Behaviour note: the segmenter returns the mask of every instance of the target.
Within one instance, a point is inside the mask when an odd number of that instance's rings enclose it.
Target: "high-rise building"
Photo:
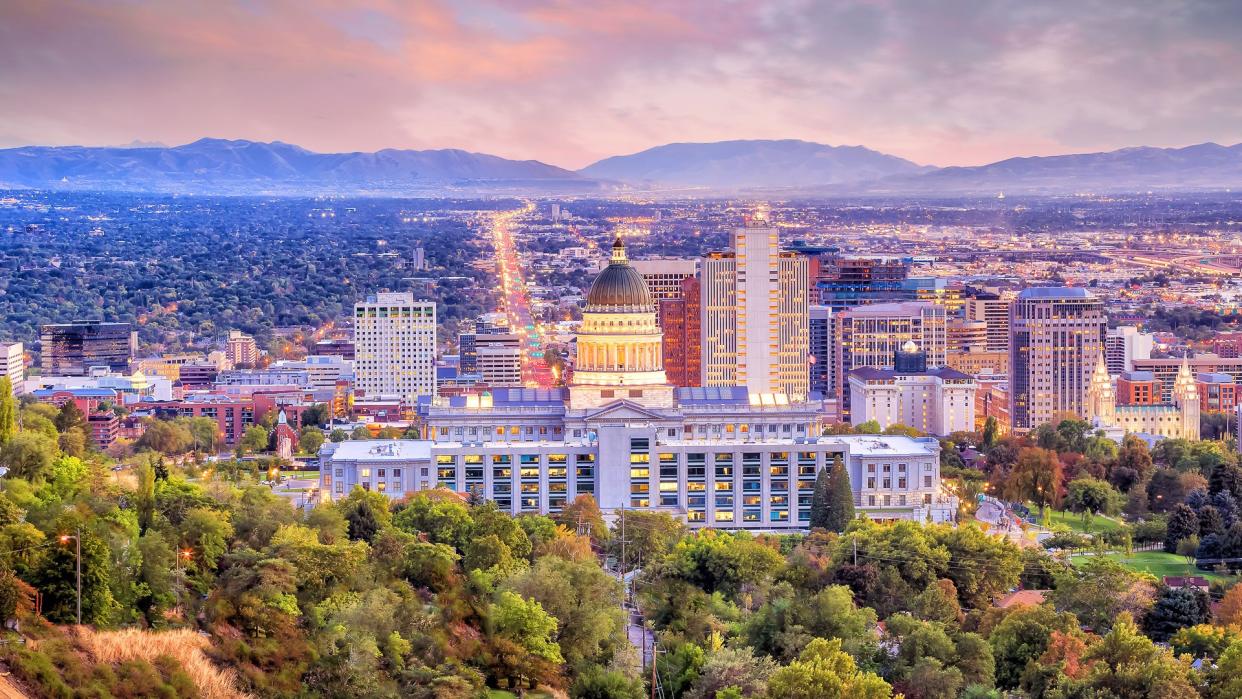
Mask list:
[[[654,300],[658,302],[662,300],[680,298],[682,291],[681,282],[688,277],[697,275],[698,260],[694,258],[648,258],[631,261],[631,265],[640,273],[646,282]]]
[[[476,319],[473,330],[469,332],[464,332],[459,335],[459,355],[460,359],[459,370],[461,374],[480,374],[477,349],[479,342],[478,338],[483,335],[493,335],[508,334],[509,329],[507,322],[501,323],[489,313]]]
[[[0,375],[9,377],[14,395],[20,395],[24,392],[25,370],[24,345],[18,341],[11,343],[0,343]]]
[[[1110,374],[1117,375],[1126,372],[1134,371],[1134,359],[1149,359],[1154,345],[1154,338],[1152,334],[1140,332],[1136,326],[1120,326],[1108,329],[1105,338],[1105,346],[1106,368]]]
[[[111,372],[127,373],[137,348],[137,335],[130,323],[119,323],[92,321],[76,321],[66,324],[48,324],[41,327],[40,364],[44,376],[86,376],[92,367],[108,367]]]
[[[701,387],[702,379],[701,318],[701,289],[698,277],[688,276],[681,280],[679,297],[660,300],[658,304],[660,324],[663,331],[663,348],[664,368],[669,383],[681,387]]]
[[[946,352],[951,353],[981,352],[986,350],[988,342],[988,327],[985,321],[970,320],[955,318],[946,322]]]
[[[522,387],[521,358],[521,339],[517,334],[486,333],[475,336],[476,367],[481,381],[491,387]]]
[[[256,365],[259,356],[257,344],[254,337],[237,330],[231,330],[228,334],[227,340],[226,359],[235,366],[242,366],[251,367]]]
[[[834,387],[833,364],[833,320],[831,308],[820,305],[812,305],[809,310],[809,390],[825,398],[833,394]]]
[[[961,314],[965,305],[964,288],[961,283],[938,277],[909,278],[902,282],[901,288],[903,297],[908,300],[933,302],[944,307],[949,316],[956,316]]]
[[[894,357],[905,343],[913,341],[926,356],[926,364],[931,367],[944,367],[946,362],[946,313],[944,308],[928,301],[872,304],[849,309],[836,314],[834,321],[834,349],[833,370],[836,377],[836,395],[843,410],[848,409],[846,374],[853,369],[868,367],[884,369],[893,367]]]
[[[808,393],[809,306],[807,296],[807,261],[805,256],[780,250],[778,230],[756,218],[733,232],[731,251],[707,254],[702,261],[702,345],[704,386],[745,386],[753,394],[784,394],[795,400],[804,400]]]
[[[815,285],[820,293],[816,303],[829,306],[834,312],[857,306],[899,301],[907,297],[902,285],[908,277],[910,265],[905,259],[896,257],[874,256],[848,256],[834,255],[825,259],[821,258],[819,277]]]
[[[435,355],[437,322],[435,302],[415,301],[411,293],[379,293],[355,304],[355,371],[357,388],[369,396],[396,396],[406,399],[436,395]]]
[[[996,294],[985,292],[977,292],[974,297],[966,300],[965,305],[965,316],[967,320],[985,322],[987,330],[987,352],[1009,352],[1009,309],[1011,301]]]
[[[1020,293],[1011,309],[1010,322],[1010,393],[1012,426],[1018,430],[1030,430],[1063,414],[1085,415],[1085,399],[1095,365],[1103,355],[1106,319],[1101,301],[1083,288],[1042,287],[1026,289]]]

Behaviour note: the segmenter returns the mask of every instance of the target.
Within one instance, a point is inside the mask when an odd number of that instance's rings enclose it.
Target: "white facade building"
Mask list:
[[[867,367],[851,371],[849,375],[850,418],[854,426],[874,419],[882,429],[894,424],[906,425],[932,435],[945,436],[958,431],[974,431],[976,382],[972,376],[950,368],[937,368],[915,373],[909,373]]]
[[[515,334],[481,334],[475,336],[474,343],[478,372],[483,383],[491,387],[522,387],[521,356],[521,338]]]
[[[1142,333],[1136,326],[1119,326],[1107,330],[1105,338],[1105,354],[1108,372],[1113,375],[1134,371],[1134,359],[1150,359],[1152,350],[1154,346],[1154,335],[1149,333]]]
[[[19,342],[0,343],[0,375],[4,375],[9,377],[14,395],[20,395],[24,392],[26,371],[23,344]]]
[[[408,400],[421,396],[430,396],[436,393],[435,357],[437,324],[435,302],[415,301],[410,293],[378,293],[355,305],[355,365],[356,387],[369,396],[395,396]]]

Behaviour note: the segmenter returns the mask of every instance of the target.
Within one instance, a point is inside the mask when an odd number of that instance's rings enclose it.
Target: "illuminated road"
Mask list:
[[[528,201],[523,209],[502,212],[492,215],[491,230],[497,257],[497,271],[501,286],[503,310],[506,314],[512,331],[520,336],[522,344],[522,354],[521,358],[523,382],[528,387],[551,387],[556,383],[551,371],[543,359],[543,341],[547,335],[546,328],[535,320],[530,308],[530,298],[525,279],[522,275],[522,266],[511,231],[514,220],[533,211],[535,205]]]

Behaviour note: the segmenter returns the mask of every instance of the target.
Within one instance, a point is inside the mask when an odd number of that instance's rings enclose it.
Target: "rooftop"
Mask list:
[[[1018,299],[1092,299],[1096,298],[1086,289],[1079,287],[1033,287],[1021,291],[1018,295]]]
[[[324,445],[335,459],[363,461],[397,461],[430,460],[432,442],[424,440],[400,440],[347,440],[336,444],[328,443]]]

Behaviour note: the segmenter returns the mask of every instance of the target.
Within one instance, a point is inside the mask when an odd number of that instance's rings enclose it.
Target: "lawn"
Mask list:
[[[1078,533],[1096,533],[1114,531],[1119,529],[1123,526],[1121,522],[1098,514],[1090,520],[1090,526],[1085,526],[1081,515],[1073,512],[1049,510],[1049,521],[1052,526],[1063,525]],[[1032,512],[1038,512],[1038,508],[1032,508]]]
[[[1105,557],[1120,562],[1131,570],[1150,573],[1158,578],[1165,576],[1176,576],[1197,575],[1212,580],[1228,581],[1231,576],[1197,570],[1192,564],[1187,564],[1184,557],[1160,551],[1140,551],[1127,556],[1123,553],[1106,554]],[[1080,564],[1093,556],[1079,555],[1071,559],[1074,564]]]

